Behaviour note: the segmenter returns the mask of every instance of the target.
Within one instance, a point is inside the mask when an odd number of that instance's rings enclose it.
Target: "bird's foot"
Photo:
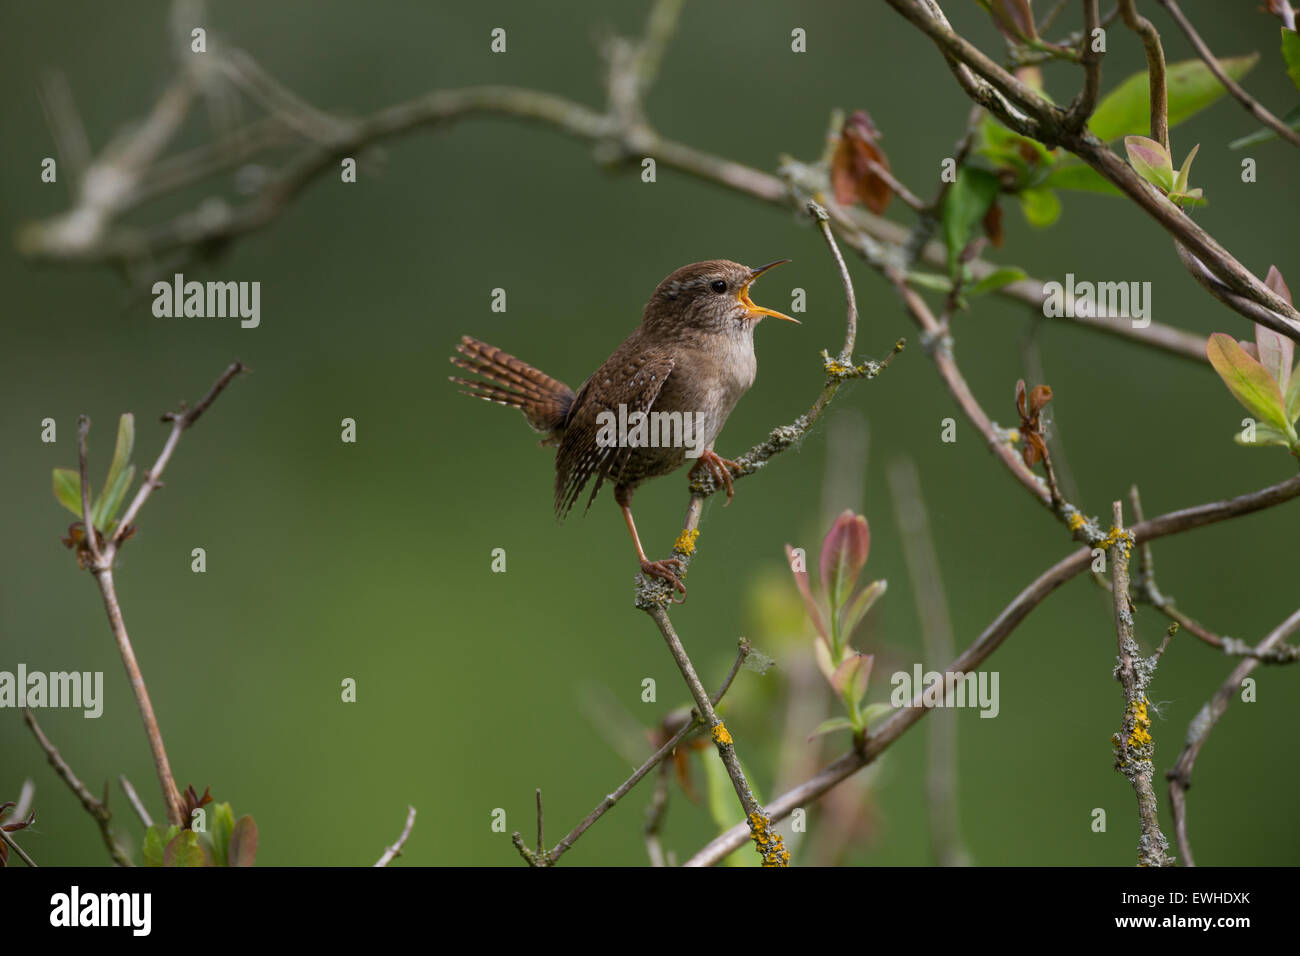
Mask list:
[[[743,466],[736,462],[721,457],[711,450],[706,450],[701,453],[698,463],[691,469],[692,476],[702,467],[707,468],[716,482],[725,488],[728,505],[734,496],[734,489],[731,474],[733,468],[739,475],[743,470]]]
[[[641,572],[649,576],[664,580],[674,589],[678,591],[685,597],[687,591],[679,576],[685,571],[685,562],[675,557],[659,561],[650,561],[643,558],[640,563]]]

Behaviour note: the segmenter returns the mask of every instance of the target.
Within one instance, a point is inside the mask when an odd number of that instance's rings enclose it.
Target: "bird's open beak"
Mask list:
[[[752,270],[750,279],[741,290],[739,294],[740,301],[749,312],[752,318],[756,319],[766,316],[800,324],[798,320],[777,311],[755,305],[749,297],[749,286],[762,274],[778,265],[791,261],[790,259],[780,259]]]

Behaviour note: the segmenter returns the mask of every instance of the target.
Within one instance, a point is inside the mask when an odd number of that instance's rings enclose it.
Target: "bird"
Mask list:
[[[633,491],[646,480],[669,474],[696,456],[692,478],[703,468],[733,497],[732,473],[741,466],[715,453],[714,444],[735,404],[754,383],[757,371],[753,331],[765,316],[799,324],[792,316],[753,304],[749,287],[768,270],[792,260],[780,259],[756,268],[723,259],[692,263],[675,270],[660,283],[644,307],[641,322],[577,391],[499,348],[467,335],[461,338],[450,363],[478,377],[448,376],[466,395],[521,410],[529,426],[542,437],[539,444],[557,448],[553,507],[559,520],[568,515],[589,482],[592,487],[584,510],[589,510],[603,484],[609,481],[635,547],[642,574],[663,580],[685,597],[684,563],[676,557],[652,562],[643,548],[630,507]]]

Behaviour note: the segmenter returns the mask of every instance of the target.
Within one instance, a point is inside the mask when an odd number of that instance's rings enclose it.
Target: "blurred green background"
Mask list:
[[[75,464],[76,415],[91,415],[92,478],[106,470],[118,413],[137,413],[137,466],[148,467],[167,433],[155,416],[201,394],[235,356],[252,367],[184,440],[118,565],[119,594],[178,778],[257,818],[263,864],[369,864],[398,835],[408,802],[420,812],[403,864],[517,864],[508,836],[490,829],[495,807],[532,840],[534,787],[544,789],[552,843],[632,769],[608,741],[616,718],[593,719],[592,698],[646,728],[689,698],[653,624],[632,607],[633,550],[607,491],[587,515],[557,526],[550,509],[553,464],[516,413],[464,399],[447,381],[447,356],[463,332],[499,345],[576,387],[637,323],[642,305],[662,276],[694,259],[795,260],[756,286],[757,302],[787,310],[794,286],[809,293],[802,327],[767,322],[756,334],[762,374],[726,427],[718,450],[734,455],[808,407],[821,383],[818,351],[842,341],[843,297],[827,252],[802,218],[660,167],[657,184],[597,167],[586,144],[518,121],[475,119],[390,142],[347,187],[327,176],[277,222],[186,277],[262,282],[262,327],[243,331],[234,320],[160,319],[108,268],[32,266],[7,241],[0,256],[8,316],[0,328],[5,548],[0,549],[0,669],[103,670],[107,701],[101,720],[46,709],[36,716],[92,791],[124,772],[161,818],[149,752],[94,584],[60,543],[70,518],[50,495],[50,469]],[[959,647],[968,644],[1029,581],[1073,547],[1062,530],[1010,480],[963,420],[954,445],[939,442],[940,419],[959,415],[921,349],[908,349],[882,378],[846,389],[826,425],[722,505],[708,504],[688,601],[673,617],[707,685],[717,686],[743,633],[779,660],[769,676],[740,675],[727,718],[762,796],[773,795],[788,678],[811,660],[811,642],[769,612],[793,595],[781,546],[819,547],[826,509],[862,509],[874,533],[868,574],[891,583],[857,644],[908,670],[922,646],[884,469],[898,455],[918,461]],[[664,135],[769,171],[781,153],[816,158],[833,108],[870,110],[898,176],[928,196],[969,108],[932,46],[881,3],[764,3],[689,2],[647,109]],[[960,825],[976,864],[1132,864],[1138,837],[1132,789],[1113,769],[1109,739],[1123,715],[1108,597],[1078,578],[1033,612],[986,667],[1001,672],[1000,718],[958,712]],[[541,88],[601,106],[598,36],[641,31],[643,3],[227,2],[211,4],[207,27],[320,108],[355,116],[436,88],[500,82]],[[1056,421],[1087,512],[1100,514],[1136,481],[1149,515],[1250,491],[1294,474],[1285,452],[1241,450],[1229,438],[1244,414],[1208,368],[1057,323],[1043,323],[1039,338]],[[44,69],[65,71],[96,149],[150,106],[172,72],[166,4],[6,4],[0,71],[6,91],[0,210],[6,230],[66,208],[66,185],[39,182],[40,159],[53,153],[34,82]],[[1200,756],[1188,805],[1200,864],[1295,864],[1300,822],[1281,809],[1300,781],[1288,737],[1300,711],[1295,672],[1261,667],[1257,704],[1234,704]],[[1073,193],[1056,228],[1036,231],[1007,203],[1005,248],[993,256],[1043,279],[1151,280],[1156,320],[1203,333],[1250,330],[1185,276],[1164,233],[1123,200]],[[1211,629],[1255,642],[1295,607],[1295,505],[1159,543],[1160,583]],[[1211,201],[1196,217],[1259,276],[1273,263],[1299,282],[1293,217],[1300,172],[1289,146],[1257,145],[1258,183],[1243,185],[1229,142],[1257,125],[1227,98],[1175,132],[1176,155],[1201,142],[1194,179]],[[38,823],[21,842],[42,864],[106,863],[94,825],[47,766],[16,711],[0,711],[0,802],[34,777]],[[924,799],[926,721],[889,751],[872,776],[870,836],[846,846],[846,863],[928,864]],[[1010,425],[1027,311],[991,297],[955,321],[957,358],[993,418]],[[1193,716],[1232,665],[1186,633],[1174,639],[1152,689],[1161,819],[1172,839],[1164,778]],[[1281,65],[1276,22],[1246,2],[1184,4],[1219,55],[1262,52],[1246,86],[1280,115],[1298,98]],[[570,864],[641,864],[646,784],[595,826],[566,858]],[[914,330],[882,279],[851,259],[862,311],[859,354],[879,356]],[[686,505],[685,479],[678,475],[642,488],[635,513],[652,557],[667,553]],[[865,481],[823,501],[828,434],[870,432]],[[664,843],[683,859],[716,832],[708,812],[673,792]],[[1143,65],[1138,42],[1116,27],[1105,63],[1105,90]],[[947,3],[955,24],[996,54],[1001,44],[974,3]],[[189,207],[226,181],[139,212],[143,223]],[[1148,3],[1173,61],[1192,55],[1173,25]],[[1147,608],[1138,613],[1144,648],[1159,640],[1164,622]],[[1068,101],[1078,74],[1050,68],[1049,91]],[[136,844],[141,833],[115,786],[111,804]],[[507,28],[508,53],[489,54],[489,31]],[[357,444],[339,441],[341,418],[357,419]],[[807,30],[808,53],[790,53],[791,28]],[[58,444],[39,441],[44,417],[58,420]],[[343,678],[358,680],[358,703],[339,702]],[[192,548],[207,549],[208,573],[190,572]],[[640,702],[643,678],[657,680],[658,703]],[[508,573],[490,572],[495,547],[507,549]],[[508,290],[508,312],[489,310],[495,287]],[[1108,811],[1107,833],[1089,829],[1095,807]],[[208,134],[201,110],[185,143]]]

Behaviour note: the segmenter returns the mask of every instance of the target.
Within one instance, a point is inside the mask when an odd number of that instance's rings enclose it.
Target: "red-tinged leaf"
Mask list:
[[[875,167],[888,172],[890,163],[877,142],[879,133],[866,111],[858,110],[846,120],[841,132],[840,140],[832,156],[831,167],[831,185],[836,201],[842,205],[851,205],[859,200],[873,213],[880,214],[884,212],[892,196],[892,189]]]
[[[1044,384],[1035,387],[1030,394],[1029,403],[1029,411],[1031,420],[1036,419],[1044,406],[1051,401],[1053,393],[1050,386]]]
[[[981,0],[982,4],[991,13],[995,26],[1009,39],[1019,42],[1023,42],[1035,39],[1037,35],[1029,0]]]
[[[228,865],[232,867],[250,867],[254,865],[258,846],[258,831],[252,815],[245,815],[238,820],[231,836],[228,854]]]
[[[806,569],[802,571],[793,571],[793,549],[788,543],[785,547],[788,562],[791,567],[799,591],[809,615],[819,635],[829,641],[829,633],[819,608],[812,594]]]
[[[870,542],[869,529],[865,518],[846,509],[835,521],[823,542],[819,565],[821,584],[832,614],[836,613],[843,602],[844,596],[850,591],[867,560]]]
[[[200,867],[204,865],[206,859],[199,842],[198,834],[191,830],[180,830],[166,846],[163,856],[163,867]]]
[[[1261,363],[1249,355],[1231,336],[1221,333],[1214,333],[1207,342],[1207,358],[1235,398],[1257,419],[1273,426],[1284,432],[1288,430],[1283,396],[1278,383],[1265,369]]]
[[[1292,298],[1291,293],[1282,275],[1275,265],[1271,265],[1265,280],[1265,284],[1273,291],[1289,303],[1294,304]]]
[[[1124,137],[1125,149],[1131,164],[1141,177],[1167,193],[1173,188],[1175,179],[1171,158],[1163,145],[1147,137],[1132,135]]]
[[[1263,367],[1277,382],[1284,395],[1289,385],[1289,380],[1294,361],[1294,341],[1260,324],[1255,324],[1255,356]]]

